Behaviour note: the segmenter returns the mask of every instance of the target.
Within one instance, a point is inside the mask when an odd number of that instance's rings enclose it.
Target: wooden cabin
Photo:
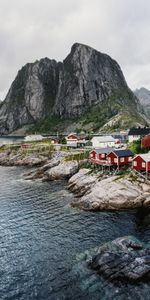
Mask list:
[[[103,164],[105,162],[107,162],[107,154],[111,152],[112,150],[113,152],[113,148],[108,147],[106,148],[94,149],[90,152],[89,157],[90,161],[94,163]]]
[[[132,164],[133,168],[134,169],[138,171],[141,171],[150,172],[150,153],[145,153],[147,154],[139,154],[134,157],[133,160]]]
[[[127,165],[131,163],[134,155],[132,151],[128,150],[123,150],[123,149],[121,150],[114,150],[110,152],[107,156],[108,163],[111,165],[122,166]]]
[[[71,133],[66,137],[66,141],[69,142],[74,142],[78,141],[78,137],[75,133]]]

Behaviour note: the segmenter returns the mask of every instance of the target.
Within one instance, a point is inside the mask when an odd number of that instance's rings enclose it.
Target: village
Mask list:
[[[150,152],[149,154],[150,146],[150,128],[139,128],[131,128],[128,132],[114,133],[110,135],[104,134],[99,134],[94,135],[90,140],[86,134],[81,134],[71,133],[61,139],[57,136],[50,136],[49,138],[56,152],[66,149],[69,153],[70,150],[75,151],[75,153],[87,152],[89,153],[88,158],[89,162],[96,168],[101,171],[105,174],[116,174],[120,171],[133,170],[140,176],[142,176],[148,179],[150,176]],[[30,148],[31,146],[30,142],[37,140],[41,140],[45,139],[39,135],[26,136],[25,139],[26,143],[22,143],[22,148]],[[141,153],[136,153],[137,151],[132,150],[130,146],[137,143],[140,145]]]
[[[70,160],[81,160],[86,159],[93,170],[105,175],[115,175],[121,172],[134,172],[138,175],[146,179],[150,179],[150,128],[142,128],[132,128],[127,132],[121,132],[109,134],[97,134],[89,136],[85,134],[81,134],[71,133],[65,136],[58,137],[59,135],[54,136],[30,135],[26,136],[21,142],[14,142],[7,145],[2,144],[0,147],[0,153],[2,157],[3,151],[9,148],[15,155],[22,153],[26,156],[32,156],[36,154],[39,156],[43,155],[41,162],[46,160],[46,156],[49,158],[54,156],[57,158],[64,158]],[[39,157],[34,162],[40,163]],[[11,159],[11,163],[13,164],[14,159]],[[1,157],[1,164],[3,164],[3,160]],[[137,145],[139,149],[135,149]]]

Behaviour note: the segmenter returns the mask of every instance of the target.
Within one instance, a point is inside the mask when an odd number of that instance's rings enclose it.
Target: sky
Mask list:
[[[118,62],[124,74],[129,87],[134,90],[143,86],[150,89],[150,0],[12,0],[0,0],[0,100],[4,99],[8,90],[18,71],[24,65],[29,62],[33,62],[41,58],[47,57],[61,61],[69,54],[72,45],[76,42],[86,44],[101,52],[108,54]]]

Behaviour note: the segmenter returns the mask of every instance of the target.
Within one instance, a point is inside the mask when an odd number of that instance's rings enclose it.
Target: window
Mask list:
[[[146,167],[146,163],[144,162],[142,162],[142,168],[145,168]]]
[[[96,159],[99,160],[99,154],[96,154]]]
[[[93,158],[94,156],[94,154],[92,152],[90,155],[90,158]]]
[[[133,164],[133,166],[137,166],[137,161],[134,161]]]
[[[124,162],[125,160],[123,156],[121,159],[120,157],[120,162]]]
[[[105,158],[105,154],[102,154],[101,157],[104,158]]]
[[[128,161],[131,162],[132,161],[132,157],[128,157]]]
[[[117,163],[118,163],[118,159],[116,158],[114,158],[114,162]]]

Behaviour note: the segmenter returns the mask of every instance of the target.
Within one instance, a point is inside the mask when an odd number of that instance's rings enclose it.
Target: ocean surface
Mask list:
[[[133,235],[145,243],[149,243],[150,237],[150,219],[148,214],[146,215],[136,210],[132,211],[112,212],[85,212],[71,208],[69,204],[74,196],[66,190],[66,182],[54,182],[46,183],[27,181],[24,180],[22,174],[27,170],[17,167],[0,167],[0,300],[37,300],[81,299],[85,300],[122,299],[141,299],[145,300],[150,299],[150,288],[148,283],[140,283],[136,286],[129,284],[118,283],[114,285],[106,282],[96,274],[87,269],[86,264],[81,262],[79,258],[85,251],[124,235]]]
[[[22,136],[19,137],[18,135],[18,137],[14,136],[0,136],[0,146],[3,144],[11,144],[16,142],[20,142],[24,140],[24,137]]]

